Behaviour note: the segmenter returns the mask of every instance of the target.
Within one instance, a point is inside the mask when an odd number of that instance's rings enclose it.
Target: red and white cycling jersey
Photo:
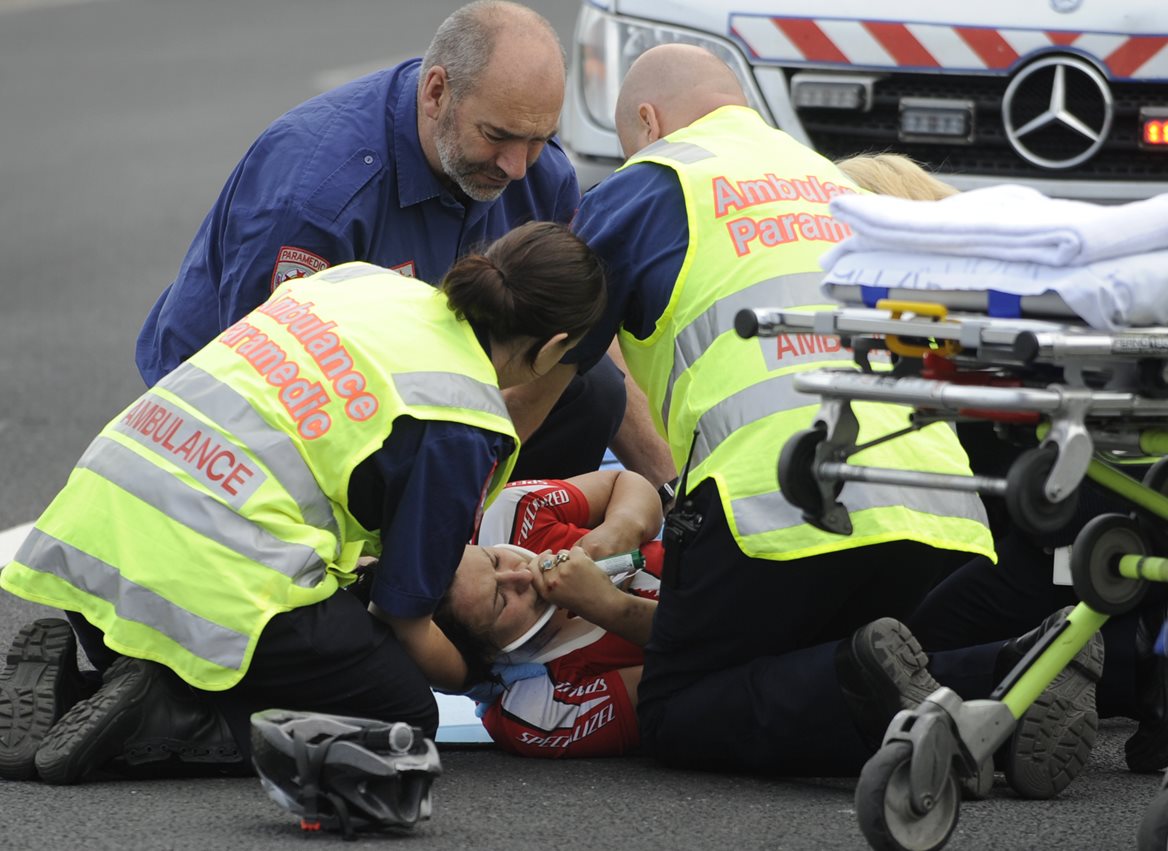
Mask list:
[[[520,755],[547,758],[615,756],[630,751],[640,742],[635,708],[617,671],[643,664],[643,649],[620,637],[597,629],[595,638],[582,646],[578,639],[560,655],[545,664],[549,675],[518,681],[486,710],[482,720],[493,740],[504,749]],[[536,552],[569,548],[588,531],[589,506],[582,492],[567,482],[556,480],[529,480],[509,484],[483,517],[478,543],[485,545],[511,543]],[[663,553],[659,540],[641,547],[646,557],[646,570],[634,576],[628,589],[631,593],[656,599]]]

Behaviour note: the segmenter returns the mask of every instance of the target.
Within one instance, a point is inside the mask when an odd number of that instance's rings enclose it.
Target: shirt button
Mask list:
[[[365,164],[372,165],[374,161],[373,155],[366,155],[364,159]]]

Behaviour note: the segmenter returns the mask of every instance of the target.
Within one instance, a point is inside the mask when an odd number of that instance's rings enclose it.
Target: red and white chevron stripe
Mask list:
[[[1168,80],[1168,35],[1129,35],[1114,33],[995,28],[943,24],[732,14],[729,21],[730,31],[748,48],[754,58],[765,62],[886,68],[940,69],[977,72],[992,71],[1007,72],[1028,55],[1060,47],[1091,55],[1103,64],[1113,80]]]

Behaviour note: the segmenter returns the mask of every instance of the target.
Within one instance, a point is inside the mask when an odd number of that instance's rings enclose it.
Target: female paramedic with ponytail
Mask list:
[[[499,391],[545,374],[587,331],[606,306],[603,273],[592,252],[561,225],[529,222],[454,265],[439,289],[417,282],[369,264],[351,262],[281,285],[267,302],[229,328],[118,415],[91,444],[12,562],[0,574],[0,586],[23,598],[67,611],[71,624],[46,617],[21,629],[0,682],[0,731],[0,777],[72,784],[95,768],[158,763],[246,764],[249,713],[271,707],[409,722],[433,737],[439,714],[429,685],[458,689],[467,673],[463,659],[431,620],[489,501],[507,480],[519,443]],[[358,594],[336,592],[353,583],[361,556],[380,557],[367,611]],[[96,692],[87,687],[74,662],[74,631],[103,679]]]

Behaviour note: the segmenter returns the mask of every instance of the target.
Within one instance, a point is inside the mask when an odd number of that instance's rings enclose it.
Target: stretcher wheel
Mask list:
[[[826,439],[826,429],[821,425],[796,432],[785,443],[779,457],[778,466],[778,480],[781,493],[788,502],[811,516],[819,516],[824,508],[822,495],[813,470],[818,446]],[[837,483],[836,492],[842,487],[842,483]]]
[[[1162,783],[1160,792],[1154,797],[1146,810],[1139,827],[1137,834],[1137,851],[1164,851],[1168,846],[1168,788]]]
[[[1018,456],[1008,470],[1005,500],[1011,518],[1025,531],[1041,535],[1055,532],[1065,527],[1074,517],[1078,503],[1078,489],[1059,502],[1053,502],[1045,495],[1044,486],[1057,458],[1058,448],[1054,443],[1027,450]]]
[[[1140,513],[1138,516],[1141,529],[1151,544],[1153,553],[1162,556],[1168,556],[1168,518],[1159,518],[1151,514]],[[1168,457],[1164,457],[1153,464],[1146,472],[1141,483],[1148,489],[1163,495],[1168,495]]]
[[[907,742],[896,741],[883,746],[864,766],[857,785],[855,803],[859,826],[870,846],[878,851],[928,851],[942,847],[948,840],[957,825],[960,806],[959,787],[952,773],[948,775],[940,794],[927,813],[918,813],[911,805],[910,775],[913,747]]]
[[[1075,538],[1071,552],[1071,572],[1074,589],[1080,600],[1099,613],[1110,615],[1118,615],[1130,610],[1140,602],[1148,590],[1148,582],[1122,577],[1117,570],[1119,558],[1124,555],[1147,555],[1147,545],[1136,521],[1126,515],[1118,514],[1102,514],[1087,523]]]

